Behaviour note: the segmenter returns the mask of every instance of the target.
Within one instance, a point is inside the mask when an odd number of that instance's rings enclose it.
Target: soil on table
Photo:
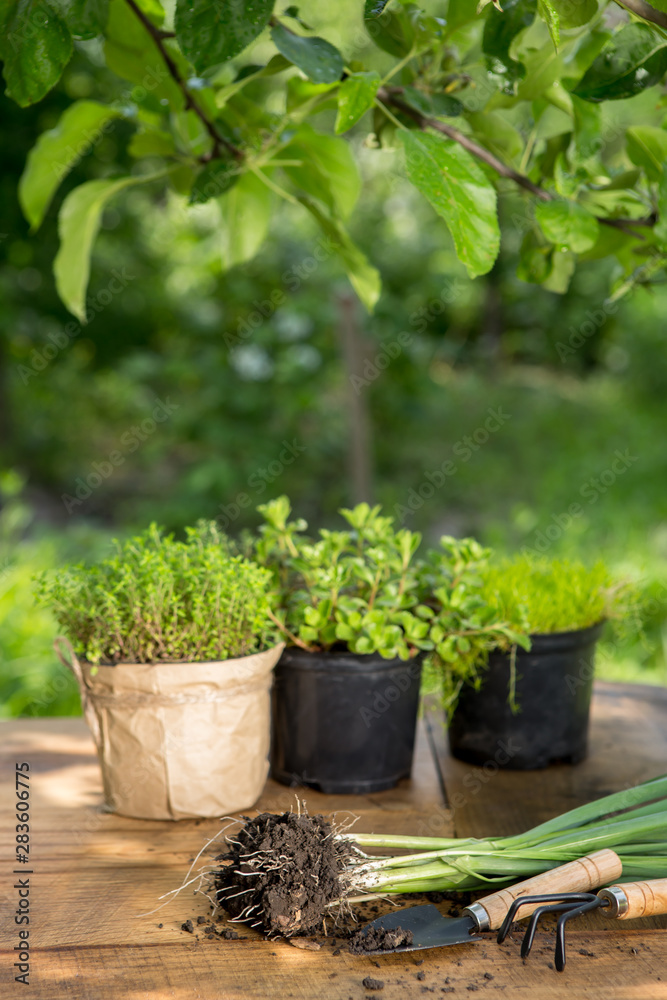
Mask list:
[[[367,931],[362,929],[353,934],[349,941],[349,951],[353,954],[366,954],[370,952],[389,951],[399,947],[412,945],[413,939],[413,932],[399,927],[391,929],[370,927]]]
[[[225,863],[213,874],[217,902],[234,918],[249,923],[270,937],[308,934],[321,928],[330,903],[339,900],[346,890],[340,877],[351,850],[350,844],[334,840],[332,825],[322,815],[287,813],[281,815],[265,813],[247,821],[235,838],[229,840],[230,850],[215,859]]]

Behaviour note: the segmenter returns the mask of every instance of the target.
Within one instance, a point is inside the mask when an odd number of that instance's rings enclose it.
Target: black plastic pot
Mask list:
[[[587,752],[588,726],[594,667],[595,644],[603,629],[603,623],[582,630],[531,636],[532,646],[530,653],[518,648],[516,658],[516,701],[520,710],[513,715],[508,699],[511,666],[509,654],[492,653],[479,690],[464,684],[448,730],[450,750],[453,756],[470,763],[518,770],[543,768],[554,762],[576,763],[584,759]]]
[[[361,655],[346,651],[313,653],[292,646],[284,651],[276,667],[272,698],[271,775],[284,784],[314,787],[326,793],[364,794],[391,788],[411,771],[420,684],[422,658],[410,661],[383,659],[379,654]]]

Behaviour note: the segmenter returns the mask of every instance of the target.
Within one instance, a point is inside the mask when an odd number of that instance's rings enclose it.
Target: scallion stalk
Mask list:
[[[359,847],[411,851],[406,855],[375,858],[364,856],[349,861],[344,879],[354,892],[394,893],[481,889],[510,883],[542,872],[602,848],[612,848],[621,856],[624,878],[639,879],[667,876],[667,776],[663,776],[572,810],[516,836],[490,839],[465,839],[343,833],[338,839],[354,841]]]

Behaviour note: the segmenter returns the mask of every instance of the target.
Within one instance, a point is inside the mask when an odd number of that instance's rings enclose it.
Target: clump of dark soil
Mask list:
[[[367,977],[362,980],[362,984],[367,990],[372,991],[379,991],[384,989],[384,981],[371,978],[372,977]]]
[[[265,813],[247,821],[235,838],[228,841],[231,849],[215,859],[225,863],[214,874],[216,900],[233,918],[249,923],[271,937],[311,933],[321,928],[328,904],[337,900],[345,893],[340,877],[351,849],[349,843],[334,840],[331,824],[321,816],[286,812],[282,815]]]
[[[413,932],[399,927],[391,929],[370,927],[367,931],[362,929],[353,934],[349,941],[349,951],[353,954],[366,954],[370,952],[393,950],[398,947],[411,945],[413,941]]]

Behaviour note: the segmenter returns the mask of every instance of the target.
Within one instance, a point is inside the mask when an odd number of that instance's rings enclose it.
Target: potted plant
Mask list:
[[[267,774],[270,725],[270,687],[273,667],[283,648],[269,614],[270,573],[234,551],[214,523],[202,521],[179,542],[153,525],[137,537],[115,545],[115,552],[94,565],[76,565],[37,582],[38,599],[50,606],[66,637],[55,641],[59,657],[73,670],[80,686],[83,709],[100,755],[107,809],[135,817],[161,819],[219,815],[251,806],[260,794]]]
[[[636,595],[631,584],[615,580],[602,561],[588,568],[579,561],[524,555],[491,562],[489,550],[478,550],[476,558],[461,558],[460,543],[444,540],[449,552],[429,563],[430,582],[437,581],[441,605],[440,618],[452,651],[433,664],[442,677],[449,720],[448,735],[451,754],[469,762],[518,769],[542,768],[555,761],[576,763],[586,756],[596,643],[607,620],[631,618]],[[488,622],[493,622],[498,639],[488,635]]]
[[[428,635],[432,610],[420,604],[417,594],[417,574],[413,558],[421,536],[404,529],[395,531],[392,518],[381,515],[380,508],[363,503],[340,511],[348,526],[338,531],[321,530],[316,540],[307,537],[305,520],[289,521],[291,507],[284,495],[258,508],[265,520],[253,545],[253,557],[272,571],[276,590],[275,619],[287,643],[276,669],[273,693],[271,772],[282,783],[310,785],[328,793],[367,793],[392,787],[411,770],[423,653],[433,647]]]

